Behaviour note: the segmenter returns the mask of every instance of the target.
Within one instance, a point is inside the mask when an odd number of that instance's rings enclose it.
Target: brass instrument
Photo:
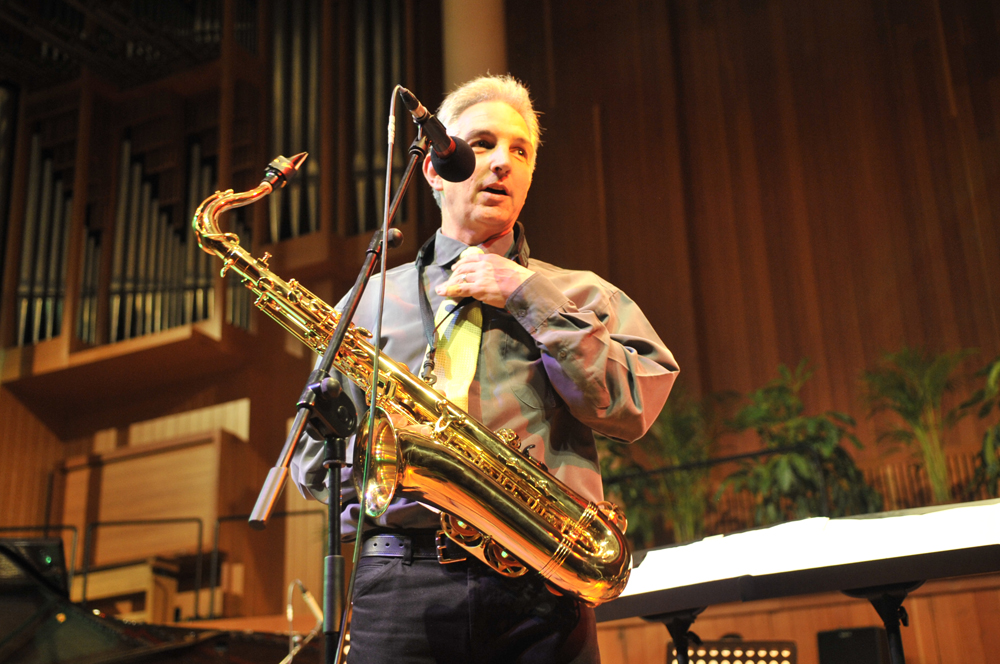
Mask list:
[[[592,606],[616,598],[625,587],[631,568],[631,553],[623,535],[627,524],[622,511],[610,502],[590,503],[548,473],[542,464],[521,451],[517,434],[508,430],[492,432],[411,373],[407,367],[381,354],[375,406],[378,410],[370,460],[364,458],[363,445],[355,445],[355,468],[370,464],[365,490],[368,514],[377,516],[386,510],[397,490],[440,509],[443,533],[502,575],[519,576],[531,569],[541,574],[554,592],[574,595]],[[257,297],[255,305],[316,352],[322,355],[340,318],[338,312],[293,280],[286,282],[268,269],[268,254],[257,260],[240,247],[237,235],[220,231],[217,220],[224,211],[258,201],[291,176],[305,158],[304,154],[292,158],[278,157],[270,164],[260,185],[246,193],[216,192],[199,206],[192,222],[202,249],[223,259],[222,275],[233,268]],[[373,363],[374,351],[369,332],[352,324],[334,361],[335,367],[366,393],[367,404],[372,405]]]

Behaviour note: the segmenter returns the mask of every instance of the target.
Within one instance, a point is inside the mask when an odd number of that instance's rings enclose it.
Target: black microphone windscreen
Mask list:
[[[451,182],[461,182],[471,177],[475,169],[476,161],[475,154],[467,142],[456,137],[451,137],[455,144],[455,150],[449,157],[442,159],[431,149],[431,160],[435,170],[442,178]]]

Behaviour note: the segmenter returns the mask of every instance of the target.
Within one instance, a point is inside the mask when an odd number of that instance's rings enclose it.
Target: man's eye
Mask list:
[[[479,147],[485,149],[489,149],[493,146],[490,142],[484,139],[480,139],[472,142],[471,147]]]

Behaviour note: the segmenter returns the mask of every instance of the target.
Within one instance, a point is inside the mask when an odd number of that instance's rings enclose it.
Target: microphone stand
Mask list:
[[[342,614],[345,609],[344,584],[344,559],[341,553],[341,468],[346,466],[346,442],[357,429],[356,408],[337,380],[330,375],[334,361],[357,309],[362,295],[381,257],[384,231],[381,226],[374,234],[367,251],[365,260],[322,359],[311,374],[297,404],[298,412],[276,464],[269,472],[249,520],[251,528],[259,530],[264,528],[281,492],[288,474],[288,467],[300,439],[308,426],[324,440],[325,450],[324,467],[327,471],[328,499],[328,554],[324,566],[324,611],[325,663],[332,664],[336,661]],[[400,230],[390,227],[418,163],[422,163],[426,156],[429,142],[421,128],[409,149],[410,158],[387,215],[389,230],[388,242],[394,249],[402,241]],[[373,371],[372,401],[378,401],[378,366]],[[364,517],[363,510],[359,518],[358,534]],[[370,447],[370,440],[360,442]]]

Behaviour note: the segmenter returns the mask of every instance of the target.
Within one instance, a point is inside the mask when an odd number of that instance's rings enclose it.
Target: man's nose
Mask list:
[[[511,165],[511,158],[508,149],[498,145],[491,156],[491,170],[499,176],[505,175],[510,171]]]

